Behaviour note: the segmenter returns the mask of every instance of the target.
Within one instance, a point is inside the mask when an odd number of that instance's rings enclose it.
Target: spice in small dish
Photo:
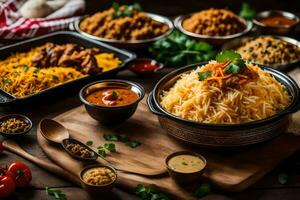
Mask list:
[[[10,118],[9,118],[1,122],[0,127],[0,132],[9,134],[13,134],[22,133],[30,129],[30,124],[24,121],[25,120],[18,119],[14,117]]]
[[[72,153],[80,157],[85,158],[92,158],[93,156],[93,152],[88,149],[85,147],[77,143],[76,144],[74,143],[70,143],[66,145],[66,148]]]
[[[139,97],[135,92],[129,89],[113,87],[114,88],[104,88],[97,90],[90,94],[86,96],[86,100],[91,103],[97,106],[122,106],[131,104],[137,101]]]
[[[184,173],[192,173],[200,171],[205,167],[205,163],[202,159],[197,156],[193,155],[187,155],[189,154],[184,155],[178,155],[171,158],[168,162],[168,166],[173,170],[177,172]]]
[[[93,185],[106,185],[111,183],[115,181],[116,179],[116,174],[114,171],[107,167],[103,166],[101,166],[97,167],[88,169],[83,173],[82,178],[85,183]]]

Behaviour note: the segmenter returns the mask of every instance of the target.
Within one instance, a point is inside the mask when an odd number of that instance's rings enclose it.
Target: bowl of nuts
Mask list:
[[[5,137],[10,138],[14,138],[25,135],[26,134],[31,130],[32,126],[32,121],[27,117],[23,115],[17,114],[8,114],[10,115],[1,116],[0,119],[0,134]]]

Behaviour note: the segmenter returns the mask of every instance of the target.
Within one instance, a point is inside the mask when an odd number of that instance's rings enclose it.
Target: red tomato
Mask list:
[[[28,166],[25,164],[21,162],[15,162],[10,165],[7,171],[7,176],[11,176],[15,182],[16,186],[19,187],[24,187],[28,185],[32,179],[32,175],[30,170]]]
[[[15,184],[13,178],[9,176],[4,176],[0,175],[0,198],[3,198],[8,197],[14,192],[15,188]]]

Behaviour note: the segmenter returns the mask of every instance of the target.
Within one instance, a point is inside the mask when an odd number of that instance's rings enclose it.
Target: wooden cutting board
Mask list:
[[[142,145],[134,149],[130,148],[119,142],[115,142],[118,153],[113,153],[106,157],[120,167],[143,174],[159,174],[158,176],[146,177],[118,172],[118,183],[120,187],[133,190],[138,183],[147,184],[156,184],[160,190],[164,191],[180,199],[193,199],[190,191],[191,187],[185,189],[175,184],[171,178],[166,174],[162,174],[165,170],[165,159],[168,154],[180,150],[191,149],[205,156],[208,162],[208,168],[204,175],[207,178],[216,186],[220,189],[226,191],[239,191],[245,189],[250,186],[275,167],[279,163],[295,152],[300,148],[300,138],[290,133],[285,133],[269,142],[241,149],[222,151],[217,151],[201,149],[196,147],[188,147],[180,143],[167,135],[160,127],[157,118],[148,111],[147,106],[145,102],[141,102],[134,116],[122,124],[111,127],[104,127],[90,117],[86,112],[83,106],[73,109],[54,118],[69,129],[71,137],[79,140],[84,143],[90,139],[94,142],[93,147],[94,149],[108,142],[103,139],[103,134],[110,133],[126,134],[131,139],[140,141]],[[57,164],[78,177],[80,170],[87,164],[73,159],[58,145],[49,144],[42,136],[38,127],[37,133],[38,141],[41,147],[48,156]],[[300,126],[300,116],[298,112],[293,117],[291,126],[289,132],[299,134]]]

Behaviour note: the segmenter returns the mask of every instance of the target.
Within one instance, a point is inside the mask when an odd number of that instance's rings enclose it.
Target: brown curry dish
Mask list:
[[[86,18],[81,22],[79,26],[81,30],[89,34],[102,38],[114,40],[127,41],[131,41],[149,39],[157,37],[166,33],[169,29],[168,25],[157,21],[148,16],[143,12],[136,10],[132,10],[130,15],[117,17],[114,17],[117,11],[113,8],[99,12],[98,12],[91,16]],[[124,13],[125,6],[120,6],[119,10]]]

